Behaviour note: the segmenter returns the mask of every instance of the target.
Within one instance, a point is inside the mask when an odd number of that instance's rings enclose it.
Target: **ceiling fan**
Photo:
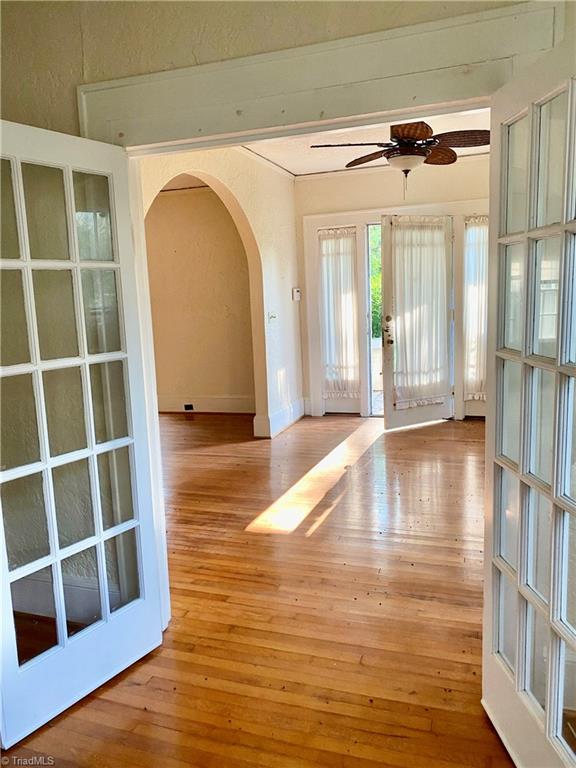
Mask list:
[[[390,128],[390,142],[371,142],[312,145],[312,148],[366,146],[378,146],[378,150],[350,161],[345,167],[350,168],[382,158],[386,159],[390,165],[401,170],[406,178],[412,170],[423,164],[444,165],[455,163],[458,156],[452,147],[475,147],[490,144],[490,130],[464,130],[447,132],[434,135],[431,127],[425,121],[394,125]]]

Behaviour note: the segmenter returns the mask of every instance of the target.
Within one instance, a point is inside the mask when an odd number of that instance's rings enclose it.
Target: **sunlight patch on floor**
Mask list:
[[[384,431],[383,419],[367,419],[361,426],[329,453],[276,501],[250,523],[245,529],[250,532],[288,534],[296,530],[321,502],[330,491]],[[311,527],[306,535],[311,535],[333,509],[336,502],[331,502],[329,506]]]

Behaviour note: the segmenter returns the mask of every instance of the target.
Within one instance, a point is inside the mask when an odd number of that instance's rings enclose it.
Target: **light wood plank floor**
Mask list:
[[[482,422],[447,423],[382,435],[380,421],[338,416],[303,420],[273,441],[252,440],[249,417],[199,416],[162,418],[173,613],[164,646],[13,749],[10,755],[54,755],[58,766],[144,766],[218,768],[312,768],[362,768],[392,766],[407,768],[502,768],[513,765],[480,707],[481,659],[483,427]]]

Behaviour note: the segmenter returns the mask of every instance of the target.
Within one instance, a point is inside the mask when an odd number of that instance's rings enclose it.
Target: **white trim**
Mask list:
[[[159,393],[158,400],[159,413],[200,413],[204,412],[213,413],[238,413],[255,414],[255,399],[253,395],[200,395],[188,394],[182,397],[170,396],[163,396]],[[183,403],[191,403],[194,411],[186,411]]]
[[[162,458],[158,412],[156,372],[150,287],[147,257],[145,225],[141,186],[140,163],[135,159],[128,159],[130,207],[135,266],[135,273],[137,300],[140,323],[141,353],[144,378],[144,391],[151,483],[151,493],[156,541],[162,623],[162,631],[166,630],[171,618],[171,602],[168,563]]]
[[[322,394],[321,342],[320,291],[318,268],[318,230],[325,228],[346,227],[357,227],[357,264],[358,286],[366,286],[362,297],[359,289],[359,340],[361,351],[360,381],[361,395],[359,404],[351,404],[352,412],[359,412],[363,416],[370,416],[370,391],[371,383],[369,370],[370,342],[369,292],[366,288],[369,284],[367,244],[367,225],[380,223],[383,215],[401,215],[410,213],[424,215],[461,217],[488,214],[488,199],[480,199],[441,203],[400,205],[386,208],[306,215],[302,217],[305,278],[305,295],[307,315],[308,375],[308,407],[306,413],[318,417],[330,410]]]
[[[563,31],[563,2],[532,2],[333,41],[209,64],[79,86],[77,93],[82,135],[135,148],[177,145],[213,146],[268,137],[339,126],[369,115],[374,119],[393,116],[399,119],[435,103],[440,111],[449,103],[486,99],[534,54],[551,49]],[[406,93],[410,94],[410,111],[406,107]]]
[[[273,438],[299,420],[304,416],[305,410],[304,398],[294,401],[284,408],[273,413],[267,416],[257,415],[254,418],[254,435],[258,437]]]

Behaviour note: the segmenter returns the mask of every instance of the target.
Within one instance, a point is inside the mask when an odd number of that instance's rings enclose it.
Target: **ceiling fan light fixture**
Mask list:
[[[408,152],[405,148],[391,154],[387,154],[387,159],[390,166],[403,172],[406,176],[414,169],[423,165],[430,150],[411,148]]]

